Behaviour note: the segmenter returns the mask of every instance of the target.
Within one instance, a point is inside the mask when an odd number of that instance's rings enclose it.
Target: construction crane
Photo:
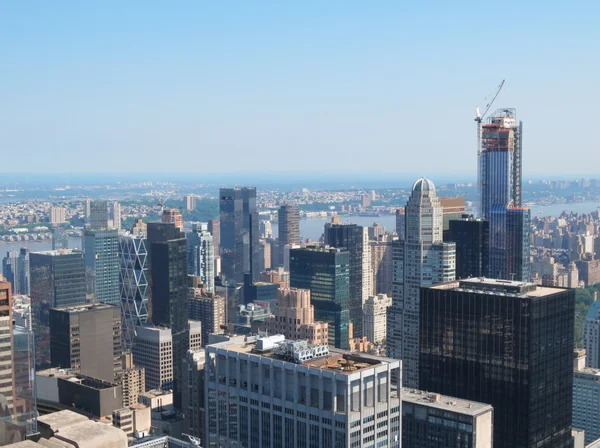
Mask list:
[[[175,186],[173,186],[170,192],[166,192],[154,191],[151,193],[155,196],[157,203],[161,210],[160,209],[161,216],[164,211],[164,207],[166,203],[171,197],[175,192]]]
[[[484,119],[505,83],[505,79],[503,79],[499,85],[489,94],[488,94],[484,100],[485,104],[483,114],[480,111],[479,107],[476,105],[476,116],[474,120],[477,126],[477,178],[479,197],[480,202],[481,200],[481,191],[482,187],[481,170],[481,160],[482,140],[481,136],[482,132],[482,123]],[[483,215],[482,211],[480,206],[480,215]]]

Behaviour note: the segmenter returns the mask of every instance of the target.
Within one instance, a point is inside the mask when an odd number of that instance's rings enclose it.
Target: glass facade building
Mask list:
[[[103,303],[114,305],[120,305],[121,301],[119,282],[120,273],[119,252],[119,238],[117,230],[106,229],[102,230],[90,229],[84,229],[83,244],[85,257],[86,275],[86,291],[90,300],[94,302]]]
[[[314,316],[317,321],[327,322],[329,326],[329,345],[338,348],[349,348],[349,334],[350,312],[349,308],[350,294],[350,256],[348,252],[339,249],[310,247],[290,250],[290,287],[311,290],[311,303],[314,307],[315,312]]]
[[[199,277],[205,287],[207,293],[211,294],[214,293],[215,276],[214,271],[214,250],[213,237],[209,231],[207,223],[192,223],[192,230],[187,234],[188,268],[188,274]]]
[[[257,281],[260,275],[259,260],[260,255],[259,240],[259,218],[256,203],[256,187],[245,187],[241,188],[220,188],[220,247],[222,259],[221,265],[222,273],[226,280],[233,280],[238,283],[243,283],[245,274],[249,272],[251,281]]]
[[[362,326],[363,284],[363,252],[368,249],[364,247],[365,243],[363,236],[363,227],[353,224],[344,224],[326,223],[324,232],[325,245],[345,250],[349,253],[350,261],[350,296],[348,304],[350,319],[353,324],[354,337],[363,337]]]
[[[121,235],[119,239],[120,285],[123,347],[131,350],[135,335],[136,327],[146,325],[148,318],[148,264],[147,241],[144,235]]]
[[[530,209],[518,207],[496,205],[491,207],[489,222],[489,276],[509,280],[530,281]]]
[[[31,307],[32,325],[36,343],[36,367],[41,368],[50,367],[50,361],[49,312],[50,308],[82,304],[86,302],[86,276],[84,259],[82,251],[62,249],[57,251],[30,252]]]
[[[297,244],[300,242],[299,225],[299,210],[296,205],[287,204],[280,207],[278,211],[278,242],[279,256],[278,258],[280,265],[283,265],[284,256],[283,254],[285,245]]]
[[[188,317],[187,241],[183,232],[172,223],[149,223],[147,227],[147,241],[148,247],[150,281],[149,310],[149,320],[155,325],[160,325],[170,328],[173,341],[173,359],[174,401],[175,407],[181,409],[182,379],[182,363],[189,346]]]
[[[29,268],[29,249],[25,248],[22,248],[18,251],[8,251],[6,256],[3,260],[2,267],[2,273],[7,281],[11,283],[13,294],[20,294],[29,295],[30,291]]]
[[[533,447],[572,447],[571,433],[575,291],[561,288],[538,287],[531,283],[476,278],[421,288],[420,317],[420,388],[425,390],[489,404],[494,407],[494,448]]]
[[[449,230],[445,239],[449,242],[454,242],[456,246],[456,279],[475,277],[489,277],[489,222],[483,219],[479,219],[469,215],[463,215],[462,219],[458,220],[451,220],[449,223]]]

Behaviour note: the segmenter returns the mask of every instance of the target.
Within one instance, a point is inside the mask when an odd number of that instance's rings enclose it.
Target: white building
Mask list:
[[[573,429],[585,430],[585,444],[587,445],[600,438],[600,369],[585,367],[586,351],[580,349],[575,351],[573,382],[573,408],[572,417]]]
[[[121,207],[119,202],[114,201],[109,204],[109,212],[110,210],[109,219],[109,227],[116,228],[114,229],[121,230]]]
[[[206,446],[309,447],[353,447],[382,446],[399,448],[401,436],[401,410],[400,385],[392,380],[401,377],[400,361],[391,359],[347,352],[322,346],[310,346],[304,341],[286,341],[281,334],[265,338],[223,342],[206,346]]]
[[[364,305],[367,300],[371,296],[373,287],[373,273],[371,261],[371,253],[370,249],[368,227],[363,227],[363,246],[362,269],[363,274],[362,277],[362,304]],[[364,328],[363,333],[364,335]]]
[[[202,222],[196,222],[192,224],[192,231],[187,234],[188,246],[188,274],[194,275],[199,277],[204,285],[207,293],[211,294],[215,292],[214,285],[215,272],[214,255],[214,242],[212,234],[208,230],[208,223]]]
[[[62,224],[66,222],[66,209],[63,207],[51,207],[50,210],[50,223],[53,225]]]
[[[443,227],[442,208],[433,182],[425,178],[420,178],[413,186],[412,192],[405,209],[405,239],[394,243],[392,248],[393,268],[393,302],[388,314],[387,333],[387,352],[390,357],[403,360],[403,383],[408,387],[417,388],[419,375],[419,345],[420,287],[455,280],[455,243],[443,243]]]
[[[386,294],[379,294],[375,296],[370,296],[363,306],[363,331],[368,340],[373,343],[381,342],[382,340],[386,338],[387,328],[387,308],[392,305],[392,298],[387,296]]]

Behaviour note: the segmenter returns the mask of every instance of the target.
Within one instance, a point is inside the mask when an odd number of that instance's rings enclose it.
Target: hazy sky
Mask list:
[[[474,108],[504,77],[508,80],[495,106],[515,107],[524,124],[524,175],[599,174],[598,111],[600,100],[600,2],[496,1],[459,2],[393,1],[298,1],[292,2],[222,1],[0,1],[0,171],[130,172],[135,171],[229,172],[256,171],[367,172],[475,175],[475,139]]]

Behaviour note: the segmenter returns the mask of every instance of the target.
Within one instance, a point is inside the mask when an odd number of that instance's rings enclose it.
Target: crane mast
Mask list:
[[[499,85],[484,99],[485,107],[484,111],[481,115],[478,105],[476,108],[476,116],[474,120],[476,122],[477,130],[477,180],[479,199],[480,203],[479,208],[479,215],[483,217],[483,211],[481,206],[483,181],[482,178],[481,168],[482,134],[482,124],[484,119],[505,83],[505,79],[503,79]]]

